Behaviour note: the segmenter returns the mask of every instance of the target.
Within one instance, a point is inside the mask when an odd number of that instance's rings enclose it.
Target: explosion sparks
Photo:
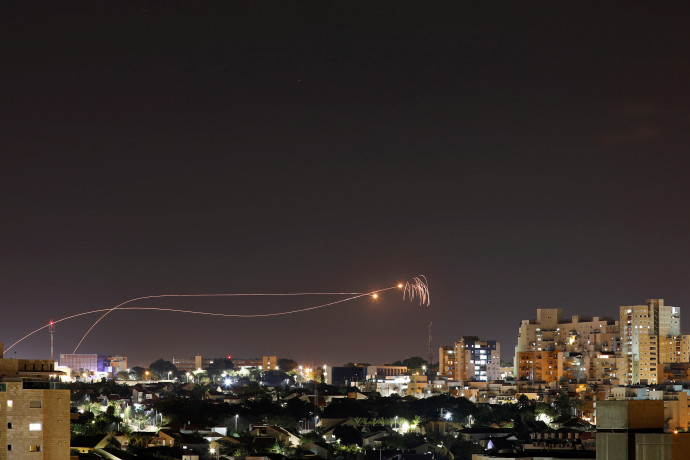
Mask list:
[[[420,305],[430,306],[430,296],[428,284],[426,277],[423,275],[419,275],[406,283],[403,292],[403,300],[408,296],[410,301],[412,301],[418,296]]]

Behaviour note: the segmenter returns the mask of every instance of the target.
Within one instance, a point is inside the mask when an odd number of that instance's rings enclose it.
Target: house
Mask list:
[[[160,429],[156,435],[153,439],[154,444],[158,446],[163,446],[172,447],[179,443],[182,439],[180,433],[172,430],[166,429]]]
[[[106,447],[114,440],[114,436],[110,433],[105,435],[80,435],[75,437],[70,444],[70,448],[76,450],[81,453],[92,453],[97,449],[101,449]]]
[[[286,442],[293,446],[298,446],[300,443],[300,436],[292,431],[286,428],[275,425],[260,425],[254,426],[250,433],[250,435],[256,438],[265,437],[272,437],[282,442]]]
[[[509,429],[505,429],[488,427],[472,427],[468,428],[465,428],[459,431],[459,435],[463,440],[478,443],[481,439],[489,437],[505,437],[510,436],[513,432]]]
[[[328,444],[324,442],[311,442],[303,445],[302,447],[307,450],[313,453],[315,457],[322,459],[328,459],[329,455],[329,451]]]
[[[389,431],[385,429],[374,431],[368,431],[362,432],[362,440],[363,442],[362,447],[380,447],[381,444],[380,439],[384,438],[390,435]]]

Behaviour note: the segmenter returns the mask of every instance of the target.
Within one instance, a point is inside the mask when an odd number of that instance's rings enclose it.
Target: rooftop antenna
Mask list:
[[[49,324],[50,338],[50,360],[54,362],[54,352],[53,354],[54,346],[54,322],[52,319]]]

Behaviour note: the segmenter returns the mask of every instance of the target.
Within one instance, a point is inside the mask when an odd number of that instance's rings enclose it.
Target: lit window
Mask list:
[[[13,402],[12,400],[8,400],[7,403],[8,408],[14,407],[13,406]]]
[[[29,447],[29,451],[32,452],[41,452],[41,446],[40,444],[38,445],[30,445]]]
[[[42,429],[42,424],[40,423],[30,423],[29,426],[29,431],[41,431]]]

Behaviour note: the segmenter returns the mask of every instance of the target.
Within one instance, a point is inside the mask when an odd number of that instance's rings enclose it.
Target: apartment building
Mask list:
[[[448,378],[449,379],[454,379],[456,362],[455,355],[455,351],[453,346],[443,346],[439,348],[439,376]]]
[[[663,374],[663,363],[660,348],[664,349],[663,359],[670,359],[669,352],[678,342],[683,347],[683,338],[677,339],[680,334],[680,307],[666,306],[663,299],[647,299],[646,305],[620,306],[620,317],[622,349],[624,368],[619,372],[623,385],[642,383],[655,384],[659,382],[659,376]],[[683,356],[683,352],[680,348],[676,353],[675,357]],[[680,350],[681,355],[677,354]]]
[[[500,379],[500,346],[499,342],[492,340],[486,341],[474,336],[465,336],[459,341],[455,342],[454,349],[454,354],[456,358],[455,365],[455,370],[453,379],[457,381],[491,381]]]
[[[542,351],[532,351],[518,352],[516,355],[516,367],[517,369],[516,380],[524,380],[546,382],[554,382],[560,379],[558,372],[559,366],[559,351],[555,350],[551,351],[544,350]]]
[[[518,342],[515,349],[514,373],[518,379],[529,379],[545,381],[552,381],[564,378],[589,378],[592,368],[597,369],[597,361],[600,356],[613,357],[613,362],[616,362],[615,357],[620,356],[620,330],[618,321],[608,318],[577,315],[565,319],[562,309],[537,309],[537,319],[522,320],[518,333]],[[609,363],[601,362],[599,374],[617,374],[617,370],[610,370]],[[554,364],[554,352],[563,352],[558,369],[548,368]]]
[[[23,460],[27,459],[66,460],[70,459],[70,391],[51,389],[50,377],[61,373],[54,369],[54,362],[49,360],[7,359],[3,358],[3,346],[0,342],[0,460],[11,459]]]

